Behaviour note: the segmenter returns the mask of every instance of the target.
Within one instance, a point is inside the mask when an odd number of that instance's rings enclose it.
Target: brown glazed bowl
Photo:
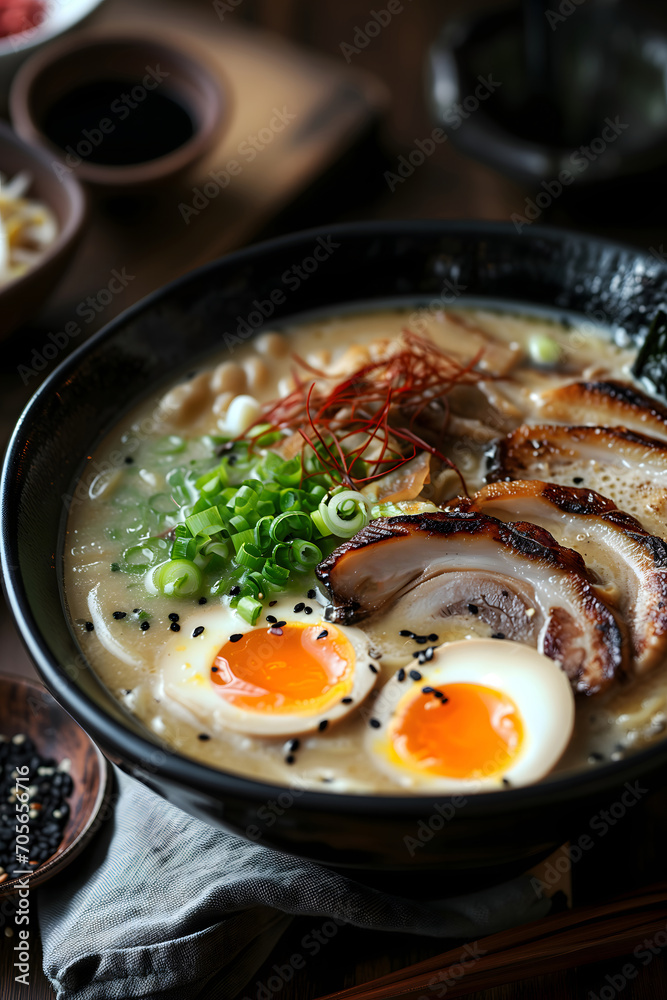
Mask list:
[[[219,138],[229,117],[231,105],[229,91],[214,68],[209,68],[204,54],[197,50],[189,51],[182,47],[180,40],[161,35],[150,37],[134,34],[111,35],[97,31],[81,32],[48,47],[23,65],[14,80],[9,99],[11,118],[17,132],[30,143],[38,144],[63,161],[70,175],[97,186],[118,189],[134,188],[175,179],[202,157]],[[166,91],[187,109],[193,119],[194,131],[190,139],[172,151],[155,159],[128,165],[109,165],[88,161],[82,139],[68,152],[53,144],[42,130],[45,116],[56,101],[77,87],[102,80],[119,80],[119,93],[133,79],[138,87],[149,71],[158,68]]]
[[[70,813],[62,840],[56,852],[28,876],[20,875],[0,883],[0,898],[14,895],[27,877],[30,889],[43,883],[61,871],[75,859],[96,833],[105,816],[105,808],[110,806],[112,775],[105,758],[92,741],[41,685],[20,677],[0,673],[0,734],[11,737],[21,733],[31,738],[42,756],[55,758],[58,762],[68,757],[71,762],[70,774],[75,787],[68,801]]]
[[[54,159],[42,150],[32,147],[22,140],[4,123],[0,121],[0,173],[9,178],[24,170],[33,179],[27,195],[47,204],[56,216],[60,229],[54,242],[45,252],[37,264],[19,278],[5,285],[0,285],[0,337],[6,335],[36,312],[62,275],[72,256],[82,233],[86,215],[86,198],[83,189],[73,175],[58,178],[52,167]]]

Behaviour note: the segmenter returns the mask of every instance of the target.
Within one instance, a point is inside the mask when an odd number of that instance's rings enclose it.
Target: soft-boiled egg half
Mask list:
[[[502,640],[472,639],[448,643],[436,649],[430,662],[401,669],[381,688],[373,705],[367,733],[367,747],[379,767],[406,787],[444,793],[487,791],[509,785],[526,785],[540,780],[555,766],[570,740],[574,723],[574,699],[571,684],[557,662],[523,644]]]
[[[357,708],[376,682],[379,667],[369,652],[369,639],[357,628],[333,625],[323,619],[323,609],[313,601],[296,597],[266,607],[254,627],[226,605],[204,608],[181,622],[181,631],[166,643],[157,663],[163,695],[183,707],[214,731],[232,730],[251,735],[278,736],[321,730]]]

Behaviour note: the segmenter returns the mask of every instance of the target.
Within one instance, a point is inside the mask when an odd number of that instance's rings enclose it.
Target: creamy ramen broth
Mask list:
[[[628,378],[634,351],[616,345],[598,329],[472,308],[445,313],[414,309],[392,309],[320,318],[258,336],[161,395],[147,400],[105,438],[82,474],[68,520],[64,548],[64,590],[73,630],[95,673],[116,699],[145,725],[156,742],[212,766],[260,779],[337,791],[370,792],[411,792],[412,784],[378,764],[365,742],[377,692],[402,667],[414,669],[419,648],[389,609],[350,626],[365,671],[376,664],[353,707],[322,729],[298,733],[262,733],[210,725],[205,701],[200,709],[173,698],[164,673],[165,654],[187,658],[200,638],[191,635],[199,625],[206,629],[212,614],[221,613],[223,640],[244,629],[224,625],[238,615],[229,606],[229,589],[214,595],[204,587],[188,598],[147,592],[142,560],[167,560],[171,543],[168,532],[178,517],[178,495],[172,500],[175,468],[194,468],[200,475],[220,461],[214,449],[260,415],[260,407],[293,391],[295,369],[306,382],[322,371],[335,383],[384,355],[409,327],[464,363],[474,359],[487,378],[476,383],[475,407],[452,412],[441,450],[457,464],[470,494],[483,487],[489,444],[523,422],[541,422],[538,399],[545,389],[583,379]],[[658,664],[641,679],[614,683],[605,694],[576,697],[576,722],[570,745],[556,767],[557,772],[594,767],[598,761],[616,759],[663,733],[667,687],[664,668]],[[288,592],[266,595],[258,625],[272,612],[269,597],[279,609],[306,604],[313,609],[310,622],[325,631],[324,609],[312,595],[317,581],[312,569],[297,576]],[[463,491],[457,473],[439,464],[419,496],[431,511]],[[470,615],[452,615],[438,627],[436,647],[452,640],[493,635],[492,628]],[[140,552],[145,538],[159,538],[145,557]],[[310,367],[295,365],[294,353]],[[212,686],[204,667],[202,684]],[[343,538],[333,538],[324,554]]]

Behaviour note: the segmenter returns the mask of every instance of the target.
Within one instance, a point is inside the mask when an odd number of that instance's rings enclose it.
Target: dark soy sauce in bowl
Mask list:
[[[49,140],[64,151],[96,164],[108,166],[128,166],[156,160],[173,152],[191,139],[195,133],[196,125],[192,114],[184,104],[158,80],[153,82],[153,90],[136,80],[108,78],[79,85],[60,96],[43,115],[42,130]]]

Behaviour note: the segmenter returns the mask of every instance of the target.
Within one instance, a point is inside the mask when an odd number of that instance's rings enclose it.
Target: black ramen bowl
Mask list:
[[[387,870],[443,874],[429,881],[434,893],[527,869],[533,861],[585,828],[596,811],[619,801],[625,784],[641,779],[642,787],[658,787],[667,763],[667,739],[627,758],[532,786],[453,799],[447,797],[339,794],[285,788],[213,769],[173,752],[122,708],[98,681],[79,648],[65,617],[60,573],[63,525],[87,456],[123,413],[226,347],[232,352],[264,325],[274,326],[316,310],[336,312],[348,306],[426,303],[440,309],[469,300],[584,317],[639,338],[667,296],[667,266],[655,255],[569,232],[532,227],[520,233],[501,223],[416,222],[347,225],[288,236],[232,254],[175,282],[123,314],[64,361],[35,394],[19,422],[9,448],[2,479],[2,560],[8,599],[22,636],[47,688],[113,761],[186,811],[256,841],[334,866],[374,872],[381,883]]]

